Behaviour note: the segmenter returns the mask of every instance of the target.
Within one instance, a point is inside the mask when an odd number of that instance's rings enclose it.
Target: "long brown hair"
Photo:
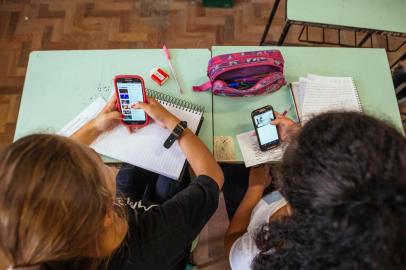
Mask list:
[[[113,208],[114,195],[108,187],[104,166],[97,156],[90,148],[62,136],[44,135],[31,135],[17,141],[8,147],[0,155],[0,270],[9,266],[42,265],[47,269],[61,268],[79,269],[78,264],[85,262],[86,268],[95,268],[98,261],[84,256],[91,251],[100,254],[100,240],[103,235],[103,221],[107,212]]]

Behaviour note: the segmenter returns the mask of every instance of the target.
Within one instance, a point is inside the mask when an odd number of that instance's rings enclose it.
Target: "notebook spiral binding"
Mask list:
[[[164,102],[168,105],[176,108],[185,110],[191,112],[196,112],[203,115],[203,114],[205,110],[204,106],[201,106],[187,101],[173,96],[150,89],[146,88],[147,95],[155,98],[160,101]]]
[[[360,110],[362,111],[362,105],[359,95],[355,82],[354,78],[352,76],[351,78],[354,90],[357,100],[358,105]]]

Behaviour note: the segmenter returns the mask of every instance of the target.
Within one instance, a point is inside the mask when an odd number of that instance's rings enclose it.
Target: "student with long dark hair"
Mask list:
[[[120,200],[116,197],[116,175],[111,168],[105,166],[96,153],[87,146],[101,134],[119,124],[121,116],[115,109],[114,98],[96,118],[88,123],[70,138],[53,135],[31,135],[20,139],[9,146],[0,154],[0,269],[38,270],[51,269],[144,269],[163,270],[178,269],[184,265],[185,257],[189,252],[191,243],[217,208],[219,195],[223,182],[222,171],[205,145],[187,128],[179,139],[180,146],[197,178],[181,191],[161,204],[149,204],[140,198]],[[180,120],[166,110],[155,99],[149,99],[149,104],[140,103],[135,106],[142,109],[161,126],[172,131]],[[125,185],[143,180],[144,175],[134,175]],[[143,193],[136,191],[123,190],[128,193]]]
[[[406,264],[406,142],[404,137],[398,131],[384,123],[366,115],[355,113],[327,113],[316,117],[307,123],[290,138],[291,142],[283,158],[279,192],[274,192],[262,198],[262,194],[256,197],[260,203],[251,203],[253,211],[249,213],[248,223],[241,222],[240,209],[248,209],[246,196],[233,216],[225,241],[232,269],[252,269],[256,270],[289,269],[404,269]],[[279,116],[276,123],[283,126],[283,132],[294,126],[289,119]],[[264,173],[255,179],[250,179],[249,187],[266,185]]]

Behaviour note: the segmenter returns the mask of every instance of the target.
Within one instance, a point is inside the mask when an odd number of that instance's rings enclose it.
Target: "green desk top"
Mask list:
[[[393,32],[406,33],[406,0],[287,0],[287,16],[289,20],[313,23],[325,24],[343,26]]]
[[[272,48],[281,50],[285,60],[285,78],[289,82],[297,81],[299,77],[311,74],[330,76],[350,76],[354,78],[357,87],[364,112],[385,120],[394,126],[403,133],[401,120],[386,54],[384,49],[325,48],[308,47],[212,47],[212,53],[213,57],[220,54],[244,51],[262,50]],[[283,112],[293,101],[287,87],[284,87],[278,91],[267,95],[252,97],[230,97],[214,96],[213,100],[214,124],[214,130],[215,142],[217,136],[230,136],[234,141],[235,161],[243,161],[236,135],[254,129],[250,116],[252,111],[270,103],[276,111]],[[296,119],[295,113],[290,110],[289,117]]]
[[[77,51],[40,51],[31,53],[28,66],[16,129],[14,140],[31,133],[40,132],[57,132],[95,99],[100,96],[107,99],[113,88],[113,79],[114,75],[134,74],[141,75],[144,79],[147,88],[163,92],[173,96],[178,96],[175,80],[171,79],[161,87],[149,78],[149,70],[155,67],[161,67],[170,74],[170,70],[163,53],[161,49],[147,49],[145,50],[99,50]],[[171,49],[171,59],[184,93],[180,98],[205,106],[204,121],[200,131],[199,136],[211,150],[212,148],[212,110],[211,93],[192,93],[192,86],[201,84],[208,80],[207,75],[207,64],[211,55],[209,49]]]

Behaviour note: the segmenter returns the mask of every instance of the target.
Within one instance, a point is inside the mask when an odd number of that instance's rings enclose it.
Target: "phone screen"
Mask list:
[[[119,102],[120,104],[124,122],[146,122],[146,115],[143,109],[135,109],[131,108],[131,105],[140,101],[144,102],[143,97],[142,84],[140,80],[134,79],[125,79],[117,81],[117,88],[119,96]]]
[[[272,110],[268,110],[270,111],[265,111],[264,113],[260,114],[254,116],[254,122],[256,127],[259,140],[260,144],[263,145],[271,143],[271,142],[279,140],[278,134],[276,126],[271,124],[271,121],[275,120],[274,119],[274,115]]]

